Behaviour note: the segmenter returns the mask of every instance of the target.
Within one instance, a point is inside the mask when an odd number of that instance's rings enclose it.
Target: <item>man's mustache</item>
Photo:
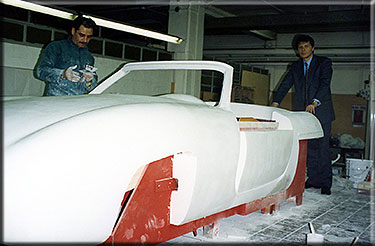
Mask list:
[[[78,42],[85,45],[86,45],[89,43],[87,42]]]

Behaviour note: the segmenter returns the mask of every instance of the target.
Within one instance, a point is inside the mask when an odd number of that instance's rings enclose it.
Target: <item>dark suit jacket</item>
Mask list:
[[[300,59],[292,64],[287,74],[282,81],[279,87],[274,95],[273,102],[276,102],[280,104],[283,99],[293,85],[295,89],[295,97],[293,109],[300,111],[305,111],[306,106],[312,103],[314,99],[318,99],[322,104],[315,109],[315,116],[319,119],[321,123],[329,123],[333,121],[335,117],[330,88],[332,73],[332,63],[330,58],[313,55],[313,57],[309,67],[307,79],[305,81],[303,60]]]

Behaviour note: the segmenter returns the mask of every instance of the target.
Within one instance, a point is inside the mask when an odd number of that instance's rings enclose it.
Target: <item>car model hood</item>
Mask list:
[[[35,132],[59,122],[88,112],[122,105],[141,104],[170,103],[207,105],[204,102],[192,96],[176,94],[170,94],[152,97],[148,96],[117,94],[102,94],[98,95],[63,96],[55,97],[7,97],[3,98],[4,118],[4,147],[9,146]]]
[[[191,166],[193,173],[210,174],[218,176],[235,176],[239,149],[239,130],[235,115],[231,112],[220,108],[207,105],[203,102],[190,96],[170,95],[151,97],[107,94],[103,95],[68,97],[48,97],[16,99],[5,99],[5,111],[4,182],[4,220],[6,241],[18,241],[21,237],[23,242],[102,242],[110,235],[117,218],[119,209],[125,193],[132,188],[131,183],[135,174],[148,164],[178,153],[192,153],[198,161]],[[199,217],[207,212],[214,213],[228,206],[233,200],[235,179],[229,179],[226,183],[219,179],[213,182],[204,175],[199,175],[193,179],[212,192],[208,195],[198,186],[192,186],[192,198],[203,202],[193,206],[199,206]],[[223,151],[223,145],[232,146]],[[26,210],[22,201],[28,201]],[[217,196],[229,192],[229,196]]]

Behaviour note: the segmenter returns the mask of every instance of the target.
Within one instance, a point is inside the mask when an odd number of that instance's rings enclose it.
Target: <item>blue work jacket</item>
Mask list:
[[[79,72],[79,70],[84,70],[86,65],[94,66],[94,58],[89,51],[87,47],[83,48],[79,48],[69,37],[67,40],[55,41],[48,44],[43,53],[41,61],[37,69],[37,77],[46,82],[48,87],[46,94],[48,96],[77,95],[84,94],[96,87],[98,79],[96,73],[92,81],[92,83],[89,88],[85,82],[74,82],[61,78],[64,71],[71,66],[77,65],[77,68],[73,71]]]

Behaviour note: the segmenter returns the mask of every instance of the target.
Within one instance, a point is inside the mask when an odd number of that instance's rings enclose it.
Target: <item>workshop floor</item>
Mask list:
[[[280,211],[272,215],[266,214],[261,214],[260,211],[244,216],[238,215],[223,219],[219,223],[219,233],[217,238],[209,238],[204,235],[201,227],[198,231],[198,235],[195,238],[192,233],[187,234],[164,243],[169,245],[180,244],[224,243],[228,244],[237,243],[253,244],[296,245],[304,245],[306,242],[306,234],[309,233],[308,222],[311,222],[317,233],[324,235],[324,245],[333,244],[350,245],[355,237],[360,237],[355,245],[375,245],[375,200],[373,195],[358,193],[356,189],[351,189],[351,183],[346,179],[334,176],[334,179],[331,196],[321,195],[319,189],[309,189],[304,191],[303,204],[296,207],[294,198],[283,202],[282,201]]]

